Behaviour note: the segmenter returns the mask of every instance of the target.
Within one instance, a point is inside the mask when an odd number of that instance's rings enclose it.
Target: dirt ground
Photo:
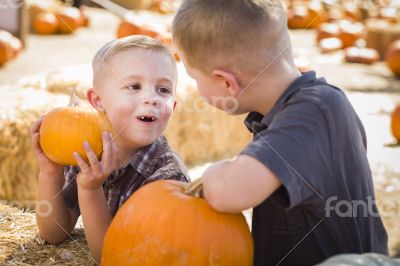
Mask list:
[[[316,71],[318,76],[325,76],[328,81],[344,90],[364,124],[367,133],[368,145],[368,156],[372,168],[378,202],[385,225],[389,233],[390,246],[392,255],[400,251],[400,145],[394,145],[394,140],[389,130],[390,113],[400,101],[400,81],[393,79],[385,64],[381,62],[371,66],[365,66],[357,64],[343,64],[343,55],[341,51],[326,55],[320,55],[318,49],[315,45],[315,33],[311,31],[293,31],[292,36],[294,55],[302,56],[309,61],[310,68]],[[97,49],[110,40],[114,38],[119,19],[115,16],[98,9],[90,9],[91,27],[87,29],[80,29],[75,35],[61,36],[42,36],[28,35],[27,46],[17,59],[0,69],[0,84],[14,84],[27,76],[40,74],[73,65],[89,64]],[[203,167],[191,169],[192,176],[197,176]]]

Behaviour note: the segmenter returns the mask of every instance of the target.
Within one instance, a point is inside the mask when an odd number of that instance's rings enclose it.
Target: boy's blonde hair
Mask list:
[[[235,66],[249,74],[257,73],[273,60],[286,48],[290,48],[290,41],[287,29],[287,19],[285,10],[279,0],[184,0],[173,21],[173,40],[178,49],[182,51],[188,64],[208,74],[214,69]]]
[[[103,75],[106,71],[113,72],[108,63],[113,56],[118,53],[124,51],[132,49],[141,49],[151,51],[164,53],[165,55],[169,56],[174,66],[176,72],[176,64],[175,60],[168,47],[164,45],[159,41],[154,39],[147,36],[139,35],[134,35],[126,37],[117,39],[109,42],[105,45],[97,52],[92,61],[93,77],[93,84],[95,88],[101,85],[99,83]]]

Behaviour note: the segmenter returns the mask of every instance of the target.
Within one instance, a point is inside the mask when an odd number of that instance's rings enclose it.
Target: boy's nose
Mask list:
[[[159,104],[159,102],[157,98],[155,97],[148,97],[150,98],[146,98],[144,102],[146,104],[148,104],[154,106],[158,106]]]

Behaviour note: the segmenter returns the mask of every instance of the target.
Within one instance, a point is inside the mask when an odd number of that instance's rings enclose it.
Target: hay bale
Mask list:
[[[71,233],[71,237],[59,245],[50,245],[45,243],[38,235],[38,229],[36,223],[35,214],[32,212],[25,212],[17,208],[6,205],[0,203],[0,265],[96,265],[88,254],[89,252],[83,229],[78,227]]]
[[[0,199],[28,201],[35,199],[38,170],[38,166],[31,149],[30,129],[32,125],[38,118],[41,115],[56,107],[65,106],[69,103],[67,95],[56,95],[45,91],[41,91],[30,89],[20,89],[13,87],[1,87],[2,96],[0,102]]]
[[[367,34],[366,41],[366,45],[368,48],[372,48],[377,50],[380,56],[381,60],[385,60],[385,54],[388,47],[392,42],[400,38],[400,22],[396,23],[391,23],[385,20],[381,19],[370,19],[366,21],[366,28]]]
[[[172,148],[176,150],[186,164],[190,167],[206,162],[230,158],[238,154],[251,139],[251,134],[245,127],[243,121],[245,116],[231,116],[207,104],[199,95],[194,86],[188,85],[185,89],[185,93],[178,94],[177,99],[177,106],[166,130],[166,136]]]
[[[44,74],[32,76],[25,77],[20,79],[18,83],[18,87],[25,88],[43,90],[54,93],[66,94],[70,96],[73,91],[79,98],[86,100],[86,92],[92,85],[92,71],[90,65],[77,65],[75,66],[70,66],[54,70]]]

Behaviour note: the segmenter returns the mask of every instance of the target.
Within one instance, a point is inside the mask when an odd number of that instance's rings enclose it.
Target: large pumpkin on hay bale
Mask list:
[[[400,77],[400,39],[391,44],[388,48],[386,54],[386,61],[387,65],[392,72],[396,77]]]
[[[391,129],[393,136],[398,140],[396,141],[400,142],[400,105],[395,108],[396,109],[392,112],[391,119]]]
[[[101,135],[103,130],[111,131],[112,127],[105,115],[92,107],[81,106],[77,97],[73,93],[70,103],[68,107],[57,108],[48,113],[43,120],[40,130],[40,145],[47,157],[54,162],[64,165],[78,165],[72,155],[74,151],[78,152],[83,159],[87,161],[87,157],[82,145],[84,141],[88,141],[98,158],[101,158],[103,144]]]
[[[101,264],[103,266],[133,265],[142,266],[180,265],[195,266],[213,265],[240,266],[253,265],[253,241],[243,214],[227,214],[217,212],[210,207],[207,202],[196,193],[197,181],[188,188],[186,184],[173,180],[160,180],[144,186],[132,195],[130,199],[120,208],[113,220],[106,234],[103,245]]]

